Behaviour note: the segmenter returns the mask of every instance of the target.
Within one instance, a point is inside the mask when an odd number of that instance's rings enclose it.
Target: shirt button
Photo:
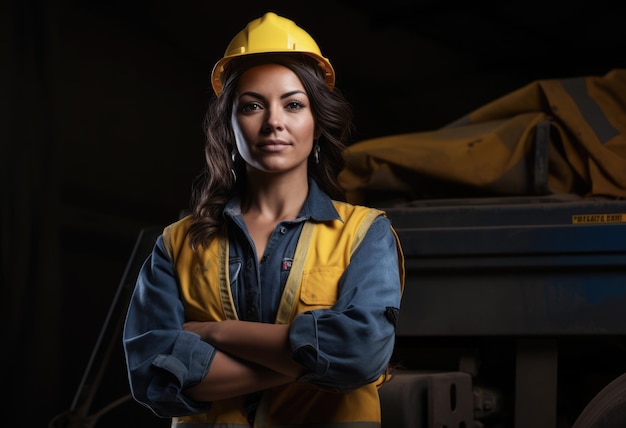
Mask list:
[[[280,229],[280,233],[284,235],[285,234],[287,233],[287,228],[283,226]]]

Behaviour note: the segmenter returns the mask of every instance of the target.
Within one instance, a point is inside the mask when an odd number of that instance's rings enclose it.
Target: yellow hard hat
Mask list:
[[[335,82],[335,74],[329,60],[323,56],[316,42],[310,35],[291,20],[280,16],[272,12],[268,12],[263,16],[252,21],[234,37],[226,49],[224,57],[213,66],[211,80],[214,91],[219,96],[222,89],[222,73],[227,63],[236,57],[250,54],[284,52],[292,52],[305,54],[312,57],[318,61],[319,65],[325,72],[327,86],[332,90]]]

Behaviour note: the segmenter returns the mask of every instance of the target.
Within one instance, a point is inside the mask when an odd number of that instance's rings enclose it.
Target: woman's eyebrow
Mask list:
[[[297,94],[302,94],[306,96],[308,96],[306,92],[301,90],[295,90],[287,92],[285,94],[281,95],[280,99],[284,99]],[[253,91],[245,91],[247,92],[243,92],[239,95],[239,99],[240,98],[244,96],[249,96],[261,99],[265,99],[265,97],[260,94]]]
[[[298,94],[302,94],[308,96],[306,92],[301,90],[296,90],[285,93],[281,97],[281,99],[287,98],[294,95]]]

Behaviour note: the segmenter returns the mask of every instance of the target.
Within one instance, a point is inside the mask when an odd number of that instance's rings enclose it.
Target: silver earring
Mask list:
[[[234,149],[231,153],[231,162],[232,160],[231,167],[231,171],[233,178],[233,179],[236,183],[237,179],[237,174],[236,176],[235,166],[236,152]]]
[[[315,163],[318,164],[319,164],[319,159],[320,147],[318,143],[316,143],[314,149],[314,155]]]

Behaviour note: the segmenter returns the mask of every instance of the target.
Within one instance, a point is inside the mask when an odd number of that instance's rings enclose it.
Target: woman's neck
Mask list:
[[[283,177],[273,177],[262,179],[257,177],[253,177],[248,180],[245,194],[242,199],[241,209],[244,215],[260,216],[270,221],[279,221],[293,219],[298,216],[308,195],[308,177],[298,178],[291,177],[287,179]]]

